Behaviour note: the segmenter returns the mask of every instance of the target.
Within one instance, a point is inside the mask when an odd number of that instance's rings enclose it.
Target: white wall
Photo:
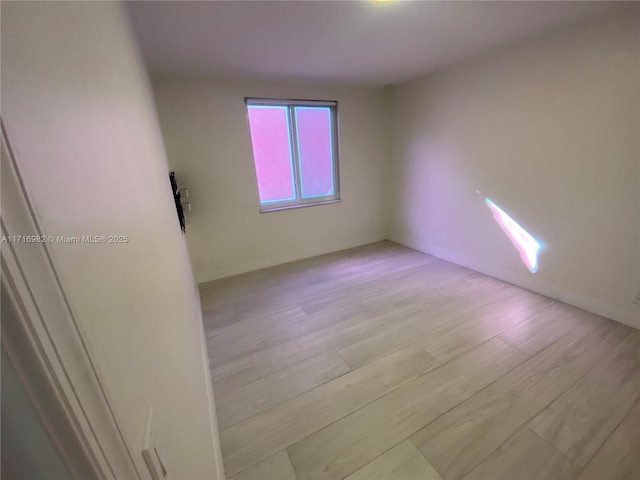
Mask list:
[[[156,429],[172,479],[223,478],[208,367],[205,357],[200,307],[185,243],[180,233],[167,176],[169,170],[146,74],[120,4],[108,2],[2,2],[2,117],[27,191],[46,235],[129,235],[127,244],[53,244],[53,260],[102,374],[139,470],[146,471],[140,452],[147,407],[153,403],[156,411]]]
[[[387,96],[383,89],[351,88],[257,81],[220,80],[174,76],[154,76],[152,80],[170,165],[177,172],[179,183],[189,189],[193,211],[190,225],[187,229],[187,241],[198,279],[202,282],[242,272],[385,239],[384,218],[386,195],[385,163],[388,157]],[[342,203],[259,214],[259,203],[244,101],[247,96],[256,97],[319,99],[338,101]]]
[[[392,97],[393,145],[391,163],[393,200],[390,215],[391,239],[626,323],[640,328],[640,306],[631,302],[640,290],[640,30],[637,7],[613,16],[502,50],[395,88]],[[531,274],[520,261],[518,253],[498,227],[483,200],[489,196],[545,244],[537,274]]]

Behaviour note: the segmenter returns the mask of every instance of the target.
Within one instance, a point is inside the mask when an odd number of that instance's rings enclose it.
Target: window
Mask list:
[[[340,200],[338,163],[337,118],[337,102],[257,99],[247,97],[246,104],[260,203],[260,212],[335,202]]]

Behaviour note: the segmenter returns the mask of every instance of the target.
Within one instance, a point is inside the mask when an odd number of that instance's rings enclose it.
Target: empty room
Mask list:
[[[2,227],[2,439],[2,479],[289,480],[640,480],[640,2],[556,1],[14,1],[1,4]]]

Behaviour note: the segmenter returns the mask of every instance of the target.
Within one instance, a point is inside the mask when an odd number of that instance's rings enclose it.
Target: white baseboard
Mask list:
[[[219,279],[287,263],[320,255],[331,253],[368,244],[382,241],[386,239],[385,235],[381,233],[376,235],[366,236],[354,241],[344,241],[287,252],[286,254],[261,259],[217,269],[213,269],[207,272],[198,273],[197,279],[200,284]]]
[[[391,233],[388,239],[392,241],[456,264],[466,267],[484,274],[577,307],[640,330],[640,305],[630,304],[629,308],[625,309],[578,293],[556,285],[540,281],[539,279],[498,268],[492,265],[481,262],[456,252],[436,246],[423,244],[416,240],[398,233]]]

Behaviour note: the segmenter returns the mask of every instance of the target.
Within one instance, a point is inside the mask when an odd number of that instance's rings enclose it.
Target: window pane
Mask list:
[[[297,140],[301,182],[302,197],[307,198],[334,194],[333,178],[331,123],[331,109],[327,107],[295,107]]]
[[[296,199],[293,183],[292,158],[290,148],[288,120],[288,108],[279,106],[248,106],[248,113],[252,145],[260,199],[261,203]]]

